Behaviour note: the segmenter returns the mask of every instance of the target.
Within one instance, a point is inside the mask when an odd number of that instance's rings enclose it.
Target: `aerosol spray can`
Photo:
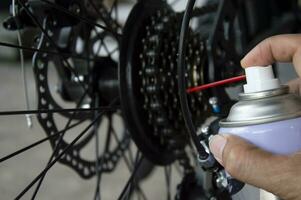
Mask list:
[[[232,107],[228,117],[220,122],[220,128],[219,133],[236,135],[269,152],[276,154],[286,155],[294,153],[301,150],[301,97],[289,93],[289,87],[280,85],[280,81],[275,77],[271,66],[263,67],[251,67],[246,69],[247,84],[244,87],[244,93],[239,95],[239,102]],[[264,199],[263,196],[268,195],[263,191],[258,190],[260,194],[259,198],[253,197],[249,199]]]

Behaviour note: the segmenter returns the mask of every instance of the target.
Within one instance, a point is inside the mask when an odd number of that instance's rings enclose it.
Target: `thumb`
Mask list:
[[[241,60],[241,64],[244,68],[252,66],[257,66],[257,65],[261,66],[273,64],[275,62],[293,62],[296,70],[301,78],[301,56],[300,58],[301,50],[300,46],[301,44],[301,34],[285,34],[271,37],[266,39],[261,42],[255,47]]]
[[[273,155],[258,148],[251,144],[236,136],[224,135],[215,135],[210,141],[210,149],[215,157],[231,176],[241,181],[269,191],[282,197],[287,192],[285,183],[286,185],[291,178],[292,170],[288,161],[290,159],[285,156],[281,156]]]

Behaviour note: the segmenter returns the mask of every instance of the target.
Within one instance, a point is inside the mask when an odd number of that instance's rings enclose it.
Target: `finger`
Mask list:
[[[298,73],[301,77],[301,34],[287,34],[285,35],[280,35],[271,37],[266,39],[260,43],[252,50],[242,59],[241,64],[244,68],[252,66],[264,66],[272,64],[275,62],[293,62]]]
[[[300,79],[295,79],[291,81],[290,81],[286,84],[289,86],[290,92],[291,93],[301,96],[301,79],[299,78]]]
[[[225,136],[219,135],[213,137],[210,142],[210,148],[215,157],[219,160],[229,174],[233,177],[244,182],[258,187],[279,195],[283,197],[286,193],[285,189],[288,189],[282,183],[288,183],[294,173],[295,170],[292,169],[288,163],[289,158],[284,156],[276,156],[266,152],[246,142],[240,138],[235,136],[223,135]]]

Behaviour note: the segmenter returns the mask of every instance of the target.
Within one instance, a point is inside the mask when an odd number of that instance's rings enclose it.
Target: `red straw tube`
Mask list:
[[[207,84],[195,87],[189,88],[185,91],[188,93],[198,92],[204,90],[209,89],[207,88],[212,88],[227,84],[238,82],[242,81],[246,79],[246,76],[244,75],[240,76],[239,76],[223,80]]]

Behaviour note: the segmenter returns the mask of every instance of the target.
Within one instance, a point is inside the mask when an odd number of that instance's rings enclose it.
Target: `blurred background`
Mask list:
[[[0,164],[0,199],[13,199],[45,166],[52,152],[49,143],[45,143],[7,161]],[[38,194],[37,199],[49,200],[52,199],[93,199],[95,188],[96,177],[89,180],[83,180],[72,170],[64,165],[56,164],[48,173]],[[17,49],[0,46],[0,111],[15,110],[22,110],[26,109],[26,105],[24,95],[24,89],[20,65],[20,55]],[[18,116],[0,116],[0,158],[34,142],[45,137],[45,134],[36,119],[33,115],[33,127],[28,129],[26,119],[23,115]],[[104,174],[102,178],[102,195],[103,199],[117,199],[130,175],[125,163],[122,159],[114,173]],[[147,188],[146,195],[152,199],[166,199],[165,176],[163,167],[156,167],[146,179],[142,181],[142,187]],[[0,41],[17,44],[17,32],[5,30],[2,25],[3,21],[10,15],[9,10],[10,0],[1,0],[0,7]],[[28,81],[29,103],[31,109],[36,109],[36,91],[32,67],[32,53],[24,51],[25,61],[25,73]],[[281,80],[283,83],[297,76],[293,68],[290,64],[281,64],[277,66]],[[23,45],[28,47],[32,46],[35,36],[37,32],[33,30],[27,30],[22,33]],[[125,21],[130,10],[133,4],[131,1],[122,1],[120,9],[121,19]],[[180,181],[180,173],[175,165],[171,181],[171,191],[174,196],[176,186]],[[53,91],[56,87],[54,75],[51,79]],[[30,199],[31,190],[23,199]],[[183,7],[186,1],[182,1],[178,7]],[[88,150],[86,154],[93,154],[93,150]],[[116,126],[123,127],[122,123],[118,122]],[[132,149],[135,150],[135,147],[132,143]]]
[[[45,167],[52,152],[51,145],[47,142],[0,164],[0,199],[6,200],[15,198],[41,171]],[[76,200],[93,199],[95,190],[96,181],[96,177],[88,180],[83,179],[73,170],[58,163],[47,173],[36,199],[51,200],[55,199],[66,200]],[[18,49],[0,46],[0,111],[15,110],[24,110],[26,107],[20,62],[20,55]],[[44,131],[40,126],[35,116],[33,116],[33,124],[32,128],[28,128],[25,116],[22,115],[18,116],[0,116],[0,158],[13,152],[45,137]],[[130,173],[127,166],[122,159],[113,173],[106,173],[102,176],[101,189],[101,193],[102,199],[117,199],[130,176]],[[150,199],[166,199],[166,195],[164,167],[157,167],[142,183],[142,187],[148,188],[145,194]],[[2,25],[5,19],[10,15],[9,11],[11,2],[10,0],[1,0],[0,7],[0,41],[18,45],[16,31],[7,31]],[[37,105],[36,92],[36,87],[33,74],[32,61],[32,52],[24,51],[25,63],[25,72],[27,79],[30,104],[30,109],[36,109]],[[22,32],[22,40],[24,46],[31,47],[38,32],[35,30],[26,30]],[[120,18],[124,23],[133,5],[132,1],[120,1],[122,6],[120,8]],[[175,193],[176,186],[180,181],[179,175],[174,168],[171,187],[173,196]],[[57,85],[55,72],[51,71],[53,77],[50,77],[50,82],[53,83],[51,89],[56,90]],[[84,153],[88,155],[96,155],[92,147]],[[33,191],[32,189],[21,199],[30,199]],[[79,133],[81,129],[73,129],[74,133]],[[135,153],[136,147],[132,143],[131,147]],[[116,126],[122,126],[122,122],[116,122]],[[100,135],[100,141],[105,136]]]

